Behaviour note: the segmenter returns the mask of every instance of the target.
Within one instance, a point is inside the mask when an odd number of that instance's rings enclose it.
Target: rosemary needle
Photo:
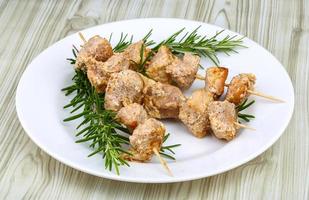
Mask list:
[[[255,103],[255,101],[253,100],[248,103],[247,104],[248,100],[249,99],[245,99],[245,101],[241,103],[241,104],[236,107],[237,113],[238,113],[238,117],[240,120],[244,120],[244,121],[248,122],[252,119],[256,117],[253,115],[246,114],[240,113]]]

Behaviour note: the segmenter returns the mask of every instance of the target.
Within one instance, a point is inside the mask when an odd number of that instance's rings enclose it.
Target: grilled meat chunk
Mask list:
[[[184,95],[182,93],[179,88],[176,87],[171,85],[158,82],[151,80],[145,77],[143,77],[145,85],[144,90],[143,88],[144,100],[144,106],[147,112],[151,117],[160,119],[171,118],[178,118],[180,105],[185,99]]]
[[[115,54],[111,57],[105,62],[99,62],[93,59],[89,59],[84,63],[86,63],[88,67],[87,71],[87,75],[90,82],[95,88],[98,93],[102,93],[105,92],[106,87],[110,77],[113,73],[116,73],[129,68],[130,64],[129,60],[121,53],[119,54]]]
[[[248,90],[254,90],[254,86],[256,79],[255,75],[253,74],[239,74],[232,79],[229,85],[228,90],[226,96],[226,100],[237,105],[241,104],[249,95]]]
[[[190,87],[195,79],[198,70],[200,59],[200,57],[192,54],[190,53],[185,53],[182,59],[178,58],[175,58],[173,62],[169,65],[166,68],[166,72],[171,78],[172,83],[178,87],[182,89],[186,89]]]
[[[105,95],[105,100],[104,105],[105,109],[114,111],[118,111],[124,106],[134,103],[141,103],[142,99],[142,92],[144,85],[143,81],[137,72],[130,70],[124,70],[120,72],[112,74],[108,82]]]
[[[180,106],[179,118],[187,127],[193,135],[199,138],[201,138],[207,135],[209,131],[210,125],[209,123],[207,110],[208,106],[213,100],[213,94],[208,91],[205,89],[200,89],[193,92],[191,97],[189,98],[188,98],[186,102],[182,103],[181,108]]]
[[[78,69],[86,70],[88,66],[87,67],[87,63],[86,63],[89,58],[92,58],[98,61],[104,62],[105,61],[113,55],[113,51],[110,43],[106,39],[96,35],[88,40],[82,47],[79,52],[77,56],[75,67]]]
[[[215,136],[220,139],[224,139],[228,141],[232,140],[236,135],[237,131],[237,127],[235,123],[236,121],[237,123],[237,115],[236,111],[235,106],[234,104],[227,101],[214,101],[209,104],[208,108],[208,112],[210,124],[212,130]]]
[[[149,65],[147,66],[146,73],[152,79],[162,83],[169,83],[171,82],[170,77],[166,72],[166,67],[172,63],[174,59],[174,57],[172,53],[169,49],[169,48],[165,46],[161,46],[158,50],[158,51],[153,57],[150,61]]]
[[[133,103],[121,108],[118,112],[116,116],[116,119],[121,123],[128,127],[130,130],[134,130],[138,125],[144,123],[148,118],[147,112],[146,111],[141,104]]]
[[[206,73],[205,82],[207,91],[208,90],[212,93],[214,94],[215,99],[218,99],[224,92],[225,82],[227,78],[228,74],[228,69],[224,67],[211,67],[207,69]]]
[[[154,154],[153,149],[157,149],[159,151],[163,142],[163,140],[165,133],[165,129],[164,124],[157,120],[153,118],[151,118],[146,120],[143,124],[139,124],[133,132],[132,136],[129,137],[131,146],[132,146],[131,153],[134,155],[132,156],[129,155],[125,157],[125,159],[139,161],[141,162],[148,161],[152,158],[153,152]]]

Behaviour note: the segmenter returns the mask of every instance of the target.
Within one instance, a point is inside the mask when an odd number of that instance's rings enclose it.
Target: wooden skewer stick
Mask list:
[[[197,74],[195,75],[196,79],[201,80],[205,80],[205,77],[199,74]]]
[[[273,101],[278,102],[284,103],[285,101],[272,96],[261,93],[256,91],[248,90],[247,89],[248,93],[258,96],[268,99]]]
[[[253,95],[259,96],[276,102],[284,103],[285,101],[275,97],[268,95],[264,94],[260,92],[250,90],[246,90],[249,91],[247,92]],[[195,77],[197,78],[195,79],[202,80],[206,80],[204,79],[206,78],[201,75],[197,74]],[[229,87],[229,84],[225,84],[225,87]]]
[[[244,125],[236,122],[234,122],[235,125],[241,128],[249,129],[255,131],[256,129],[249,126]]]
[[[170,176],[174,176],[173,175],[166,162],[161,156],[156,148],[153,148],[153,151],[159,159],[161,164],[162,164],[162,165],[166,170]]]
[[[84,43],[88,42],[87,41],[81,32],[77,33],[79,34],[79,36]]]

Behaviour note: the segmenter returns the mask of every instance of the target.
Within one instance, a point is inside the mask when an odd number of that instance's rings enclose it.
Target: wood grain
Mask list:
[[[305,0],[290,1],[286,0],[211,0],[207,1],[197,0],[164,0],[67,1],[26,1],[0,1],[0,136],[0,199],[145,199],[309,199],[309,90],[309,1]],[[273,53],[286,68],[294,84],[296,97],[294,116],[284,135],[268,150],[260,156],[248,163],[223,174],[195,181],[171,184],[136,184],[113,181],[92,176],[78,171],[68,167],[55,160],[40,150],[28,137],[24,132],[17,118],[14,101],[17,84],[23,72],[31,60],[43,50],[56,41],[72,33],[85,28],[107,22],[140,17],[173,17],[191,19],[212,23],[241,33],[256,41]]]

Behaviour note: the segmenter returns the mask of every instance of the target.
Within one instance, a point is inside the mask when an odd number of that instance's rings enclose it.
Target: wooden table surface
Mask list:
[[[308,98],[309,70],[309,0],[211,0],[207,1],[197,0],[159,0],[71,1],[41,1],[37,0],[23,1],[8,0],[0,2],[0,150],[1,154],[0,163],[0,199],[19,199],[23,198],[54,199],[162,199],[309,199],[309,102]],[[77,171],[57,161],[38,148],[25,133],[18,120],[15,109],[15,93],[19,79],[29,63],[33,59],[43,50],[55,42],[68,35],[85,28],[112,21],[143,17],[172,17],[190,19],[211,23],[236,31],[256,41],[275,55],[288,71],[294,85],[296,98],[294,115],[288,127],[282,137],[267,151],[252,161],[228,172],[215,176],[194,181],[170,184],[137,184],[114,181],[100,178]]]

